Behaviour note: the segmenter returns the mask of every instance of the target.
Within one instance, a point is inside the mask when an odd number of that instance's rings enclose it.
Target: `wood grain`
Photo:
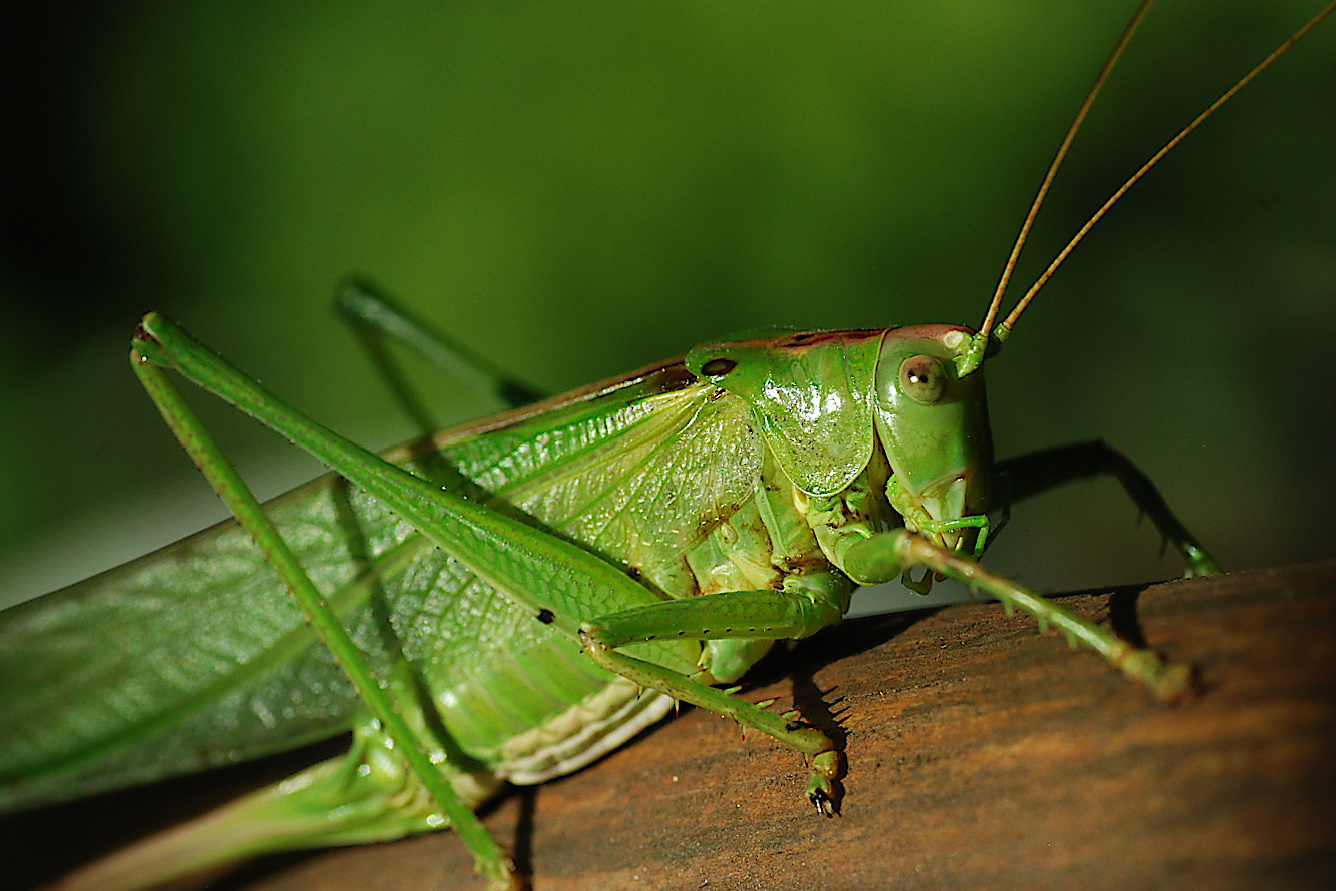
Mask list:
[[[503,799],[486,822],[517,855],[537,891],[573,889],[1045,888],[1331,888],[1336,879],[1336,560],[1319,563],[1070,596],[1063,603],[1198,669],[1200,692],[1186,703],[1166,708],[1086,652],[1070,652],[1059,637],[1037,635],[1033,622],[990,604],[965,605],[930,614],[853,621],[798,648],[787,660],[768,662],[750,698],[798,699],[817,723],[833,719],[848,760],[842,816],[822,820],[802,800],[805,771],[801,758],[769,739],[699,710],[688,711],[578,775]],[[406,841],[259,863],[211,887],[252,891],[481,888],[459,839],[445,833]],[[87,808],[57,821],[68,843],[71,820],[90,819]],[[51,857],[71,863],[77,856],[64,849]],[[29,855],[44,842],[30,837]]]

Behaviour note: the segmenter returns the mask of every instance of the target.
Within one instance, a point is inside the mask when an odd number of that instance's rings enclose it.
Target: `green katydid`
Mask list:
[[[802,637],[837,620],[847,602],[848,582],[894,578],[911,564],[962,577],[1063,627],[1168,697],[1180,690],[1184,676],[980,569],[956,552],[981,550],[990,502],[991,458],[978,364],[991,339],[957,326],[924,326],[887,332],[801,333],[696,348],[683,366],[672,364],[436,437],[444,461],[422,450],[401,454],[421,476],[403,473],[310,425],[158,317],[149,317],[135,343],[137,366],[158,403],[209,473],[226,471],[157,368],[170,366],[259,415],[330,462],[354,487],[328,481],[269,511],[343,620],[384,596],[401,622],[427,612],[419,602],[434,590],[452,591],[458,609],[480,590],[472,576],[509,595],[487,619],[500,627],[470,636],[505,673],[504,652],[520,646],[542,649],[542,687],[529,702],[509,678],[511,701],[489,713],[476,697],[483,681],[451,687],[462,656],[431,640],[442,628],[402,627],[388,644],[368,619],[353,644],[333,644],[346,668],[366,661],[392,691],[378,718],[354,717],[357,698],[344,688],[334,716],[254,712],[257,753],[357,723],[359,731],[353,760],[319,768],[307,798],[326,793],[336,769],[369,776],[368,808],[385,802],[385,782],[407,783],[412,804],[392,817],[364,815],[315,843],[351,842],[435,827],[455,792],[414,786],[392,753],[412,751],[439,718],[452,732],[425,744],[428,763],[502,767],[511,779],[534,781],[577,767],[664,712],[674,697],[733,714],[813,755],[812,800],[826,810],[837,759],[819,734],[662,670],[692,674],[701,658],[692,645],[631,643],[661,637],[707,640],[709,680],[733,681],[777,638]],[[1105,466],[1116,466],[1133,495],[1198,572],[1214,566],[1133,471],[1112,454],[1086,449],[1049,454],[1050,479],[1023,461],[1007,464],[1017,496]],[[145,749],[137,749],[115,770],[105,752],[77,751],[46,773],[25,767],[13,787],[20,802],[85,792],[87,762],[112,785],[199,765],[145,767]],[[315,642],[293,606],[277,601],[266,577],[257,613],[273,612],[275,625],[256,651],[211,654],[259,683],[270,659],[280,671],[295,671]],[[238,529],[214,536],[209,560],[227,556],[239,581],[254,576],[260,565]],[[157,565],[139,564],[102,578],[101,589],[142,598]],[[570,719],[572,696],[584,711],[563,744],[536,746],[522,728]],[[266,535],[266,520],[230,478],[215,476],[255,535]],[[10,632],[60,621],[60,600],[11,613]],[[336,566],[325,533],[292,535],[312,526],[309,510],[341,529]],[[328,659],[309,655],[300,667],[334,688],[344,683]],[[471,829],[470,845],[499,883],[501,855]],[[120,732],[138,747],[160,729],[138,714]],[[470,804],[489,786],[485,770],[475,777],[452,774]],[[701,459],[728,448],[733,463],[717,471]],[[283,583],[301,590],[305,573],[292,566]],[[245,599],[243,584],[228,591],[228,608]],[[311,833],[309,813],[292,831],[305,840]],[[662,599],[718,591],[718,600]],[[212,698],[206,707],[220,713],[237,706]],[[362,697],[372,696],[379,683],[362,678]],[[467,827],[468,812],[455,808],[451,821]],[[895,531],[900,517],[924,535]],[[610,669],[632,680],[607,686]],[[603,670],[582,661],[578,640]],[[551,588],[583,592],[563,601]],[[417,727],[394,727],[397,712]],[[812,570],[823,561],[845,572]],[[591,475],[608,491],[587,489]],[[162,742],[180,749],[180,734]]]

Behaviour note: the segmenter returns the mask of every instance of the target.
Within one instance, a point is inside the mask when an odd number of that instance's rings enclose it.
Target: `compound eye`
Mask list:
[[[908,358],[901,364],[899,376],[901,390],[913,400],[922,404],[929,405],[939,402],[946,395],[948,380],[945,369],[939,360],[931,356],[921,354]]]
[[[726,358],[717,358],[705,363],[701,369],[702,374],[713,379],[721,378],[727,375],[739,364],[734,360]]]

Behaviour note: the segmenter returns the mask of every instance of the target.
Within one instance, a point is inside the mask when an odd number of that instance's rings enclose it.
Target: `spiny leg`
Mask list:
[[[1180,553],[1187,564],[1191,577],[1222,573],[1222,569],[1198,541],[1174,515],[1150,479],[1124,456],[1101,441],[1097,440],[1024,455],[997,463],[997,475],[1004,480],[1011,502],[1020,501],[1074,481],[1102,476],[1114,476],[1135,504],[1151,521],[1163,537]]]
[[[1072,645],[1083,644],[1102,656],[1126,676],[1145,684],[1163,701],[1174,701],[1190,688],[1191,672],[1185,667],[1163,662],[1150,650],[1137,648],[1104,629],[1047,599],[983,568],[977,564],[904,529],[875,535],[851,547],[845,557],[846,570],[858,578],[890,580],[912,566],[924,566],[932,571],[961,582],[1002,602],[1007,611],[1018,608],[1034,616],[1039,621],[1041,632],[1051,625],[1062,631]]]
[[[796,712],[780,716],[683,674],[616,651],[629,644],[668,640],[748,641],[802,639],[837,623],[846,607],[851,585],[844,576],[834,573],[815,573],[793,579],[786,589],[731,592],[663,602],[603,616],[584,623],[578,633],[591,658],[600,665],[643,686],[716,713],[763,732],[799,750],[811,759],[811,772],[805,795],[821,813],[830,816],[838,809],[838,779],[842,767],[841,756],[830,739],[819,729],[799,723]],[[716,680],[729,681],[736,679],[734,671]]]
[[[512,864],[469,807],[461,801],[437,767],[419,737],[408,725],[391,696],[373,674],[363,653],[359,650],[250,490],[236,473],[208,431],[163,370],[181,357],[166,354],[159,339],[146,328],[159,320],[150,315],[137,333],[131,359],[134,370],[177,438],[244,528],[249,532],[286,587],[292,592],[320,637],[352,681],[365,705],[395,742],[399,753],[409,764],[474,855],[476,867],[496,889],[518,887]]]
[[[588,652],[596,663],[636,683],[757,729],[793,747],[811,759],[811,772],[805,795],[822,814],[832,817],[838,808],[839,793],[837,783],[842,770],[842,760],[832,741],[819,729],[799,723],[796,714],[777,715],[736,697],[723,690],[693,681],[686,676],[646,661],[619,653],[593,641],[587,641]]]

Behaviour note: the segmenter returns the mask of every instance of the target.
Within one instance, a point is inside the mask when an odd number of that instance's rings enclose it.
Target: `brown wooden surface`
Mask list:
[[[1066,887],[1123,888],[1332,888],[1336,879],[1336,560],[1314,564],[1064,598],[1065,604],[1200,670],[1200,693],[1184,704],[1166,708],[1086,652],[1071,653],[1059,637],[1036,635],[1033,622],[990,604],[964,605],[926,616],[857,620],[804,646],[782,667],[767,662],[773,682],[745,695],[811,703],[816,689],[838,721],[848,761],[842,816],[818,818],[801,799],[806,772],[800,758],[769,739],[697,710],[689,711],[576,776],[508,797],[488,815],[487,825],[517,852],[537,891],[565,889],[725,889]],[[482,888],[458,839],[447,834],[262,864],[215,886],[253,891]]]

